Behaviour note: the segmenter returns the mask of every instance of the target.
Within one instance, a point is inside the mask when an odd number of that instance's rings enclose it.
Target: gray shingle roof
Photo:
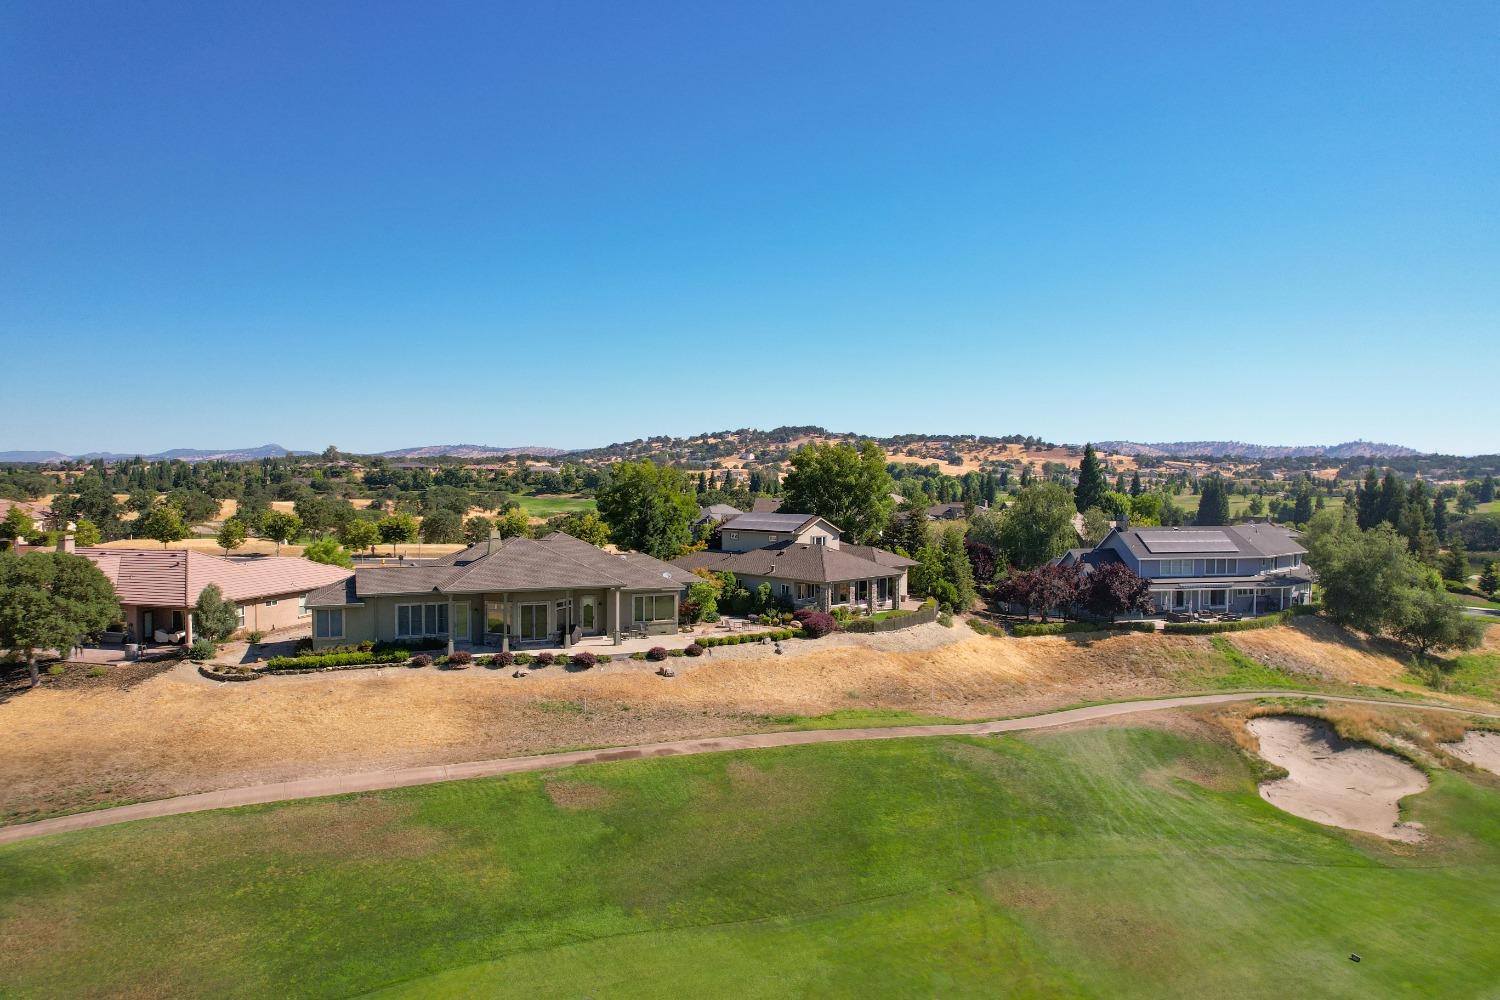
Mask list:
[[[751,512],[731,519],[724,524],[724,529],[794,533],[801,530],[820,518],[816,515],[793,513],[763,513]]]
[[[689,570],[706,569],[718,572],[727,571],[742,575],[821,583],[854,581],[895,575],[914,563],[892,553],[884,553],[883,557],[896,562],[885,564],[840,548],[822,545],[785,542],[763,548],[737,553],[708,551],[691,553],[674,560],[673,565]]]
[[[439,593],[470,593],[587,588],[621,588],[625,590],[677,590],[691,583],[694,578],[689,571],[640,553],[610,553],[558,531],[539,540],[512,537],[491,552],[486,542],[419,566],[377,567],[356,570],[351,585],[344,588],[326,587],[309,596],[309,605],[324,607],[355,603],[369,596]]]
[[[1140,559],[1229,557],[1238,555],[1261,558],[1306,553],[1292,530],[1278,525],[1255,523],[1229,526],[1175,528],[1128,528],[1118,532],[1119,537],[1134,555]],[[1152,546],[1152,541],[1180,539],[1185,542],[1200,537],[1206,542],[1201,548],[1184,545]]]

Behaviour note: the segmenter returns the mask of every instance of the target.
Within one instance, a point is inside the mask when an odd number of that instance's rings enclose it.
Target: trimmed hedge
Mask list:
[[[908,628],[936,621],[939,611],[937,603],[930,599],[915,611],[898,613],[882,619],[866,617],[853,619],[843,626],[844,631],[852,633],[880,633]]]
[[[302,671],[383,665],[406,662],[409,654],[403,650],[388,650],[381,652],[344,652],[295,657],[274,657],[267,661],[264,670],[275,672]]]
[[[793,628],[766,632],[737,634],[718,636],[706,636],[698,639],[697,644],[705,648],[748,643],[756,643],[768,638],[774,641],[782,641],[798,637],[801,633],[799,629]]]
[[[1012,634],[1017,637],[1028,637],[1109,631],[1128,631],[1155,632],[1156,628],[1153,622],[1131,621],[1108,623],[1076,622],[1030,623],[1018,624],[1012,627]]]
[[[1208,622],[1166,623],[1164,631],[1174,634],[1199,635],[1235,632],[1262,629],[1286,624],[1293,618],[1317,613],[1319,607],[1312,605],[1298,605],[1269,615],[1229,622]]]

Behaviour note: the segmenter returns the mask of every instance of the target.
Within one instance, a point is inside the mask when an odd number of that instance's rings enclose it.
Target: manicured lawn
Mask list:
[[[513,498],[530,516],[548,518],[561,514],[596,510],[595,501],[591,498],[568,496],[546,496],[518,495]]]
[[[0,995],[347,996],[382,989],[391,997],[1266,997],[1474,997],[1493,994],[1500,921],[1500,793],[1492,780],[1437,772],[1430,790],[1407,801],[1433,841],[1400,851],[1282,814],[1256,796],[1248,761],[1230,746],[1161,729],[1102,727],[1022,737],[857,743],[596,765],[588,768],[145,822],[0,847]]]

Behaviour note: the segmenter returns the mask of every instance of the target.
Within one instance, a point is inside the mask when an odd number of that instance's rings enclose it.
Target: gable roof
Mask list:
[[[782,503],[781,499],[766,497],[756,498],[752,501],[752,513],[773,513],[779,511]]]
[[[92,560],[110,581],[123,604],[192,607],[205,587],[216,583],[225,599],[238,602],[320,589],[349,577],[352,571],[299,558],[267,556],[250,559],[228,559],[192,550],[157,550],[102,548],[80,548],[76,553]]]
[[[731,519],[744,513],[737,508],[727,504],[715,503],[700,508],[698,517],[699,521]]]
[[[775,512],[761,513],[751,512],[731,519],[722,526],[726,529],[769,532],[796,533],[804,530],[815,522],[821,520],[835,531],[840,531],[836,526],[817,515]]]
[[[422,565],[356,569],[352,587],[328,587],[309,597],[309,604],[323,607],[357,603],[365,597],[432,593],[457,594],[585,588],[620,588],[626,590],[674,590],[695,582],[690,572],[641,553],[610,553],[559,531],[539,539],[509,538],[492,549],[487,541]]]
[[[740,575],[820,583],[853,581],[890,576],[915,563],[896,554],[861,546],[834,547],[789,541],[743,552],[726,552],[706,551],[687,554],[673,561],[673,565],[689,570],[706,569],[717,572],[727,571]],[[879,552],[878,560],[870,556],[872,552]],[[858,553],[848,550],[863,550]]]

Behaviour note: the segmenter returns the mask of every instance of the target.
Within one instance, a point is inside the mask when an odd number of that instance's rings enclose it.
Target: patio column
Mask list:
[[[500,602],[502,626],[501,637],[501,652],[510,652],[510,632],[511,626],[510,617],[509,594],[500,594]]]
[[[612,588],[613,606],[613,612],[611,624],[612,645],[621,645],[621,592],[619,588]]]
[[[455,651],[454,620],[455,615],[454,608],[454,602],[451,595],[448,601],[447,630],[447,653],[450,657]]]
[[[867,581],[867,609],[869,613],[873,614],[876,607],[876,580],[872,578]]]

